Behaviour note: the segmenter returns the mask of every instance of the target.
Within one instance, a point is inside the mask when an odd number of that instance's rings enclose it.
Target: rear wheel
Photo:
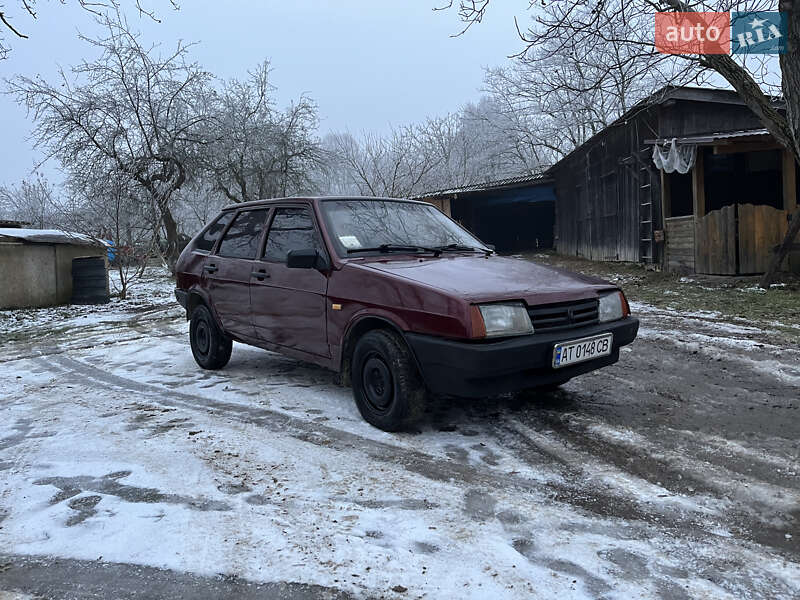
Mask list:
[[[386,431],[397,431],[405,428],[420,419],[424,411],[426,395],[426,390],[410,352],[403,339],[396,333],[385,330],[368,331],[358,342],[353,355],[352,368],[352,385],[356,404],[363,418],[372,425]]]
[[[190,323],[190,342],[193,355],[198,365],[205,369],[215,370],[223,368],[229,361],[232,350],[232,341],[220,330],[208,308],[201,304],[193,310]]]

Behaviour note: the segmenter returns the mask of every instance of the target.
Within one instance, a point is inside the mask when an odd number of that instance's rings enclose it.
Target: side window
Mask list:
[[[240,212],[223,238],[218,251],[218,256],[233,258],[254,259],[258,248],[260,237],[264,227],[267,210],[253,210]]]
[[[277,208],[268,235],[264,256],[265,260],[272,262],[285,262],[289,251],[298,249],[321,248],[310,213],[307,208]]]
[[[195,249],[201,251],[210,252],[222,232],[234,216],[235,212],[225,212],[213,222],[195,242]]]

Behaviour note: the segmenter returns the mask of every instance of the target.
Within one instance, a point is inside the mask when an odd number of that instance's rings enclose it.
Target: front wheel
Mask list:
[[[193,355],[198,365],[205,369],[215,370],[223,368],[229,361],[232,350],[232,341],[220,329],[208,308],[201,304],[193,310],[190,323],[190,343]]]
[[[426,390],[410,351],[402,338],[396,333],[385,330],[374,330],[367,333],[358,341],[353,355],[352,368],[352,385],[356,404],[363,418],[372,425],[382,430],[391,432],[403,429],[420,419],[424,411],[426,395]]]

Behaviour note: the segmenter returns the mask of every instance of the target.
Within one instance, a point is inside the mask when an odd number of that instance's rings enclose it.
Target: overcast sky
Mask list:
[[[177,39],[200,42],[191,50],[195,59],[219,77],[243,77],[249,69],[267,57],[272,62],[278,101],[283,104],[305,92],[318,102],[322,132],[346,130],[356,133],[366,130],[384,132],[390,127],[457,110],[463,104],[480,96],[484,67],[504,64],[520,47],[514,24],[515,13],[525,20],[527,3],[508,0],[492,6],[484,22],[457,39],[450,37],[461,26],[455,11],[433,12],[441,0],[392,1],[388,0],[271,0],[215,2],[182,2],[179,12],[170,9],[166,0],[144,0],[144,5],[156,8],[161,24],[137,17],[131,0],[123,0],[131,23],[142,30],[146,40],[173,45]],[[66,67],[94,56],[92,47],[77,39],[77,31],[91,34],[95,28],[90,16],[71,3],[40,2],[37,22],[18,14],[13,23],[31,36],[29,40],[12,40],[13,50],[9,60],[0,61],[0,75],[5,78],[20,73],[53,77],[58,64]],[[31,124],[24,109],[16,105],[11,98],[0,95],[0,184],[13,184],[28,176],[39,157],[28,140]],[[43,172],[54,178],[57,165],[48,165]],[[5,3],[11,12],[16,2]]]

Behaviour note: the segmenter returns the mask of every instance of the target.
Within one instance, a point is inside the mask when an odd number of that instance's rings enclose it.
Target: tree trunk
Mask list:
[[[166,247],[164,251],[164,256],[172,273],[174,274],[177,260],[180,254],[180,245],[178,227],[176,222],[168,206],[160,206],[162,224],[163,224],[166,236]]]
[[[120,279],[120,285],[119,296],[120,300],[125,300],[127,297],[127,291],[128,283],[126,275],[124,271],[124,267],[120,256],[118,254],[117,258],[118,264],[118,271]]]
[[[775,275],[786,256],[794,245],[793,242],[800,231],[800,207],[794,213],[787,232],[786,236],[773,257],[768,269],[763,276],[760,282],[760,287],[767,289],[769,288]]]
[[[788,35],[786,51],[779,56],[782,79],[782,90],[786,104],[786,114],[787,126],[791,134],[791,145],[787,147],[792,151],[796,163],[800,163],[800,10],[796,5],[798,0],[781,0],[779,7],[780,11],[786,15]],[[796,206],[795,210],[786,235],[778,250],[774,255],[766,272],[759,283],[761,287],[768,288],[792,246],[800,231],[800,206]]]

